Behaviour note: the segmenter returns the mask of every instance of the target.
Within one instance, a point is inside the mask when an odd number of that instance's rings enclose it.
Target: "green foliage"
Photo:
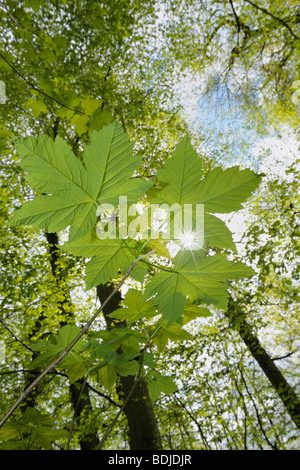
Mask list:
[[[210,311],[201,304],[212,305],[226,310],[228,298],[226,281],[251,276],[255,273],[253,269],[240,262],[228,261],[224,253],[212,255],[208,250],[209,246],[220,246],[224,238],[225,247],[232,246],[232,240],[224,223],[209,213],[226,213],[242,208],[241,203],[247,199],[260,182],[260,178],[251,171],[234,167],[223,171],[218,167],[203,178],[201,163],[187,136],[176,147],[172,159],[167,161],[164,169],[158,172],[158,182],[162,189],[149,190],[150,201],[184,205],[193,203],[204,204],[206,215],[204,221],[209,222],[205,234],[210,234],[204,248],[196,250],[180,250],[169,268],[163,261],[158,270],[146,283],[145,292],[129,289],[124,301],[124,307],[109,315],[117,323],[116,328],[94,334],[88,342],[82,339],[76,343],[67,356],[59,363],[59,367],[66,371],[71,383],[88,375],[95,377],[104,388],[111,390],[119,376],[135,375],[146,379],[151,399],[155,400],[163,393],[169,394],[176,390],[177,386],[170,377],[162,376],[155,370],[155,365],[147,350],[153,344],[160,350],[166,347],[169,341],[192,341],[192,335],[181,326],[196,318],[210,316]],[[142,198],[153,184],[138,178],[131,178],[141,160],[133,155],[133,146],[118,123],[114,122],[91,135],[91,142],[83,148],[82,161],[76,157],[63,140],[57,137],[54,143],[49,137],[27,138],[17,144],[22,167],[27,173],[26,179],[33,189],[49,195],[38,195],[16,212],[11,221],[11,225],[31,224],[35,227],[55,231],[64,229],[70,226],[69,239],[63,246],[63,250],[76,256],[90,259],[86,266],[86,279],[87,289],[114,279],[121,273],[124,277],[135,265],[140,255],[154,248],[171,260],[162,241],[149,240],[144,245],[139,241],[128,237],[123,239],[99,237],[96,226],[96,208],[98,204],[117,204],[119,196],[126,196],[129,204]],[[81,330],[73,324],[69,324],[62,327],[57,335],[52,335],[48,341],[37,342],[32,349],[40,353],[31,363],[32,369],[49,364],[61,355]],[[132,276],[144,284],[147,272],[146,265],[139,263]],[[141,332],[133,328],[125,328],[131,324],[142,327]],[[158,316],[163,318],[153,324],[152,318]],[[116,235],[119,229],[118,221],[114,221]]]
[[[52,443],[63,438],[67,438],[67,431],[53,428],[53,420],[51,416],[41,412],[36,409],[28,407],[21,418],[2,427],[0,431],[0,450],[38,450],[42,449],[47,450],[52,450]]]
[[[152,184],[138,179],[129,180],[140,162],[140,158],[132,158],[132,145],[119,124],[115,122],[98,132],[93,132],[90,145],[85,147],[82,164],[75,156],[67,144],[58,136],[54,142],[48,136],[41,136],[37,139],[29,137],[23,140],[17,144],[21,167],[28,172],[26,179],[33,188],[42,193],[52,194],[45,196],[38,196],[32,201],[27,202],[15,215],[12,221],[15,225],[31,224],[36,228],[43,228],[50,232],[60,231],[71,225],[69,241],[73,241],[89,233],[95,225],[97,207],[103,202],[116,205],[119,196],[126,192],[129,203],[136,202]]]
[[[135,354],[123,354],[121,355],[115,352],[111,352],[105,356],[103,360],[97,367],[97,372],[99,381],[106,389],[111,390],[116,383],[117,375],[125,376],[137,374],[139,369],[139,363],[135,359],[137,355]]]
[[[162,393],[167,395],[172,393],[177,390],[177,386],[171,377],[161,375],[155,371],[152,371],[147,377],[147,381],[149,392],[150,397],[152,401],[156,401]]]
[[[35,369],[49,364],[59,356],[77,336],[80,330],[81,329],[73,324],[67,324],[61,328],[57,335],[52,335],[48,341],[42,341],[32,344],[32,350],[40,353],[31,363],[30,368]],[[64,358],[60,363],[60,367],[67,370],[69,377],[71,383],[85,375],[86,369],[83,357],[79,353],[88,347],[85,340],[79,340],[74,346],[67,357]]]
[[[185,136],[177,146],[173,153],[172,158],[166,162],[164,169],[158,171],[157,177],[163,188],[155,191],[151,195],[151,201],[155,203],[182,204],[204,204],[206,212],[219,213],[227,213],[241,209],[242,207],[241,203],[246,201],[261,181],[261,177],[257,175],[249,169],[242,170],[238,167],[234,167],[224,170],[221,168],[214,168],[202,181],[202,164],[191,144],[189,137]]]
[[[73,242],[68,242],[63,245],[62,249],[76,256],[83,256],[87,258],[92,257],[86,266],[86,276],[85,278],[87,289],[91,288],[114,278],[118,275],[119,269],[124,275],[135,260],[134,243],[126,243],[126,240],[114,239],[107,239],[101,240],[96,236],[95,229],[93,232],[80,239]],[[143,278],[146,273],[146,268],[142,265],[138,265],[136,269],[133,271],[132,276],[140,281],[140,275]]]
[[[29,223],[38,228],[45,228],[51,231],[61,230],[71,225],[69,241],[63,248],[77,256],[92,257],[87,265],[86,280],[88,289],[115,278],[120,270],[124,276],[140,251],[134,240],[118,239],[99,239],[93,231],[96,223],[95,205],[103,203],[116,204],[119,196],[126,195],[128,203],[137,202],[152,183],[137,179],[129,179],[141,159],[132,157],[132,147],[119,123],[113,123],[92,134],[90,145],[85,146],[82,164],[60,138],[53,143],[49,138],[41,137],[37,139],[30,138],[18,146],[23,168],[29,172],[27,179],[34,189],[54,193],[50,196],[39,196],[19,209],[14,216],[11,223],[15,225]],[[237,166],[224,171],[217,167],[203,179],[201,163],[187,136],[178,144],[173,154],[173,158],[166,163],[166,167],[158,172],[158,181],[164,187],[150,192],[150,200],[155,203],[162,201],[171,204],[204,204],[205,212],[227,213],[242,208],[241,203],[245,201],[259,184],[261,178],[249,170],[240,170]],[[205,256],[204,250],[179,252],[175,259],[173,268],[156,274],[147,285],[145,293],[147,298],[155,297],[154,304],[170,325],[177,321],[182,322],[182,315],[187,301],[210,304],[226,309],[228,299],[225,281],[253,275],[255,271],[240,263],[228,262],[225,255]],[[207,232],[214,233],[214,226],[221,231],[206,243],[221,241],[224,233],[225,243],[228,247],[228,231],[224,223],[210,217]],[[139,280],[143,281],[146,271],[139,267],[137,274]]]
[[[222,254],[218,255],[205,257],[203,252],[192,252],[178,253],[174,261],[174,268],[169,271],[163,271],[153,277],[146,287],[145,295],[149,298],[156,295],[154,301],[163,317],[168,320],[170,324],[176,321],[181,322],[182,314],[186,305],[186,295],[193,302],[203,302],[208,305],[212,304],[222,309],[226,309],[228,300],[228,296],[225,281],[229,279],[237,279],[250,276],[255,273],[253,269],[241,263],[234,263],[226,260],[226,256]]]
[[[158,314],[154,307],[152,301],[146,301],[141,291],[133,289],[129,289],[126,294],[123,303],[126,308],[121,308],[116,310],[111,314],[107,315],[110,317],[117,320],[124,321],[128,324],[134,323],[142,319],[148,319]]]
[[[131,369],[147,380],[151,398],[156,399],[166,373],[179,379],[182,400],[189,404],[201,432],[191,432],[191,416],[171,397],[156,404],[166,448],[267,448],[271,445],[289,446],[293,430],[274,394],[227,325],[217,306],[226,304],[228,279],[235,279],[236,292],[256,330],[263,324],[273,332],[267,344],[274,357],[292,353],[289,359],[277,362],[293,381],[294,341],[299,335],[298,240],[299,229],[298,180],[277,180],[263,188],[251,205],[245,252],[238,254],[229,229],[216,214],[240,209],[260,179],[248,170],[212,168],[238,154],[246,166],[250,146],[271,121],[279,128],[283,122],[298,126],[299,32],[297,2],[277,0],[268,5],[242,1],[162,2],[112,0],[102,3],[81,1],[67,2],[7,0],[0,10],[1,23],[0,79],[6,83],[6,106],[0,103],[1,199],[1,337],[6,341],[7,361],[1,370],[2,409],[9,407],[18,391],[37,375],[27,374],[33,353],[23,346],[30,343],[38,369],[47,366],[67,345],[72,336],[66,328],[49,337],[63,323],[70,320],[84,325],[94,308],[94,285],[121,277],[139,255],[155,248],[157,257],[139,263],[130,275],[141,283],[125,295],[124,307],[111,314],[112,332],[97,331],[104,326],[100,320],[86,341],[77,344],[60,365],[64,374],[52,375],[32,399],[37,408],[52,409],[56,421],[64,424],[72,419],[68,385],[86,377],[94,387],[91,395],[96,412],[80,411],[86,429],[75,426],[74,448],[93,425],[96,431],[111,422],[112,411],[108,401],[96,394],[103,383],[113,399],[116,376]],[[205,254],[182,250],[174,261],[165,240],[150,239],[146,246],[133,240],[101,240],[95,236],[96,207],[130,183],[157,181],[152,191],[143,185],[136,200],[146,195],[145,201],[192,203],[206,201],[204,219]],[[118,126],[118,120],[136,144],[117,156],[118,165],[105,169],[112,161],[106,149],[99,151],[105,125]],[[58,255],[41,233],[23,225],[31,224],[36,228],[61,231],[71,225],[70,238]],[[12,439],[0,438],[5,448],[32,448],[25,431]],[[175,143],[185,134],[188,128],[197,149],[203,148],[218,159],[218,163],[197,155],[186,135],[171,155]],[[194,84],[197,119],[184,121],[178,91],[185,109],[189,109]],[[247,274],[240,259],[256,267],[255,280],[237,281]],[[38,136],[18,140],[19,169],[12,144],[17,136]],[[113,445],[123,449],[123,432],[116,430]],[[5,225],[14,207],[24,204],[14,217],[16,225]],[[213,254],[230,250],[232,261]],[[187,260],[188,271],[179,262],[181,252]],[[216,134],[206,129],[206,122],[216,128]],[[199,280],[199,267],[209,277]],[[178,296],[179,309],[170,306]],[[94,195],[108,189],[103,199]],[[70,332],[79,332],[78,326],[70,325]],[[255,169],[261,156],[255,156]],[[35,440],[37,447],[48,448]],[[66,437],[59,438],[60,448]],[[171,304],[164,301],[164,291]]]

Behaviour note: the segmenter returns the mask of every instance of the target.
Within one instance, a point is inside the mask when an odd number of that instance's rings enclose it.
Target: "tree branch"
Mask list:
[[[298,40],[300,39],[293,31],[289,25],[283,20],[270,12],[264,8],[254,3],[250,0],[243,0],[247,3],[251,5],[255,8],[261,11],[267,15],[271,17],[282,24],[285,28],[287,28],[293,37]]]
[[[64,104],[57,99],[49,95],[45,92],[35,85],[29,80],[11,64],[1,52],[0,51],[0,56],[16,74],[23,80],[32,88],[39,93],[48,98],[54,101],[65,108],[78,113],[83,114],[84,114],[81,110],[75,109],[68,106]]]
[[[286,410],[297,427],[300,431],[300,400],[293,388],[287,381],[284,376],[261,344],[259,340],[253,332],[251,327],[245,317],[245,313],[238,303],[231,298],[230,297],[227,314],[229,318],[231,326],[237,330],[252,355],[258,363],[280,398]]]
[[[20,343],[28,350],[33,353],[33,350],[26,344],[13,333],[8,326],[4,323],[2,319],[0,319],[0,322],[5,329],[14,337],[16,341]]]
[[[99,444],[96,449],[96,450],[100,450],[105,441],[115,425],[129,400],[134,390],[140,379],[139,373],[138,373],[130,391],[125,400],[122,406],[115,417],[113,421],[103,436]]]
[[[238,45],[239,43],[239,33],[241,29],[241,25],[240,21],[233,4],[232,0],[229,0],[229,2],[231,6],[231,8],[233,12],[237,25],[238,33]]]

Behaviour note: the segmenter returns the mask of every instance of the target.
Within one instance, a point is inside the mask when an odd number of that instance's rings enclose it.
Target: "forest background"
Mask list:
[[[134,155],[140,158],[138,177],[153,183],[183,137],[188,135],[202,163],[204,176],[218,167],[226,169],[237,165],[261,175],[260,185],[250,194],[240,210],[220,216],[232,231],[234,243],[225,235],[217,251],[254,269],[253,277],[229,281],[230,300],[227,310],[208,305],[209,310],[183,325],[176,323],[165,329],[151,346],[147,366],[152,370],[151,381],[142,381],[133,389],[134,377],[112,362],[105,364],[117,379],[116,385],[101,373],[89,375],[78,349],[77,362],[53,369],[24,399],[0,430],[0,449],[112,449],[299,450],[300,408],[299,372],[300,356],[299,311],[300,199],[299,194],[300,8],[296,1],[230,0],[192,1],[163,0],[154,2],[129,0],[93,1],[6,0],[0,3],[0,120],[1,235],[0,302],[1,376],[0,415],[5,416],[21,394],[39,375],[53,355],[43,356],[36,345],[63,331],[72,334],[71,325],[82,328],[111,292],[113,278],[86,291],[85,279],[86,260],[60,249],[68,231],[39,230],[27,224],[14,226],[9,222],[17,209],[37,194],[29,184],[16,147],[17,138],[44,135],[52,139],[63,138],[80,161],[84,146],[90,142],[91,136],[117,121],[134,144]],[[126,304],[126,293],[135,292],[133,302],[137,305],[144,284],[130,277],[89,331],[90,354],[98,339],[112,339],[109,315]],[[127,331],[127,353],[132,354],[139,343],[134,334]],[[63,332],[60,337],[64,348],[68,342]],[[125,340],[114,341],[115,351]]]

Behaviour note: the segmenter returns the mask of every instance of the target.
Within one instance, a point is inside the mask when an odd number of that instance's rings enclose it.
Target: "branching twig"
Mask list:
[[[256,415],[259,426],[260,429],[266,441],[273,450],[278,450],[277,443],[273,444],[269,439],[264,429],[262,421],[256,404],[254,398],[253,398],[245,379],[243,372],[239,365],[238,364],[238,369],[240,373],[245,389],[253,405]]]
[[[198,430],[205,445],[210,451],[211,449],[211,448],[207,440],[206,439],[201,426],[200,424],[193,415],[188,409],[183,402],[176,394],[176,392],[174,392],[173,395],[177,400],[183,408],[187,413],[192,420],[197,425],[198,429]]]
[[[67,355],[78,341],[84,336],[103,309],[111,299],[114,295],[122,286],[136,265],[140,260],[153,254],[157,250],[153,250],[148,253],[140,257],[133,262],[119,283],[99,308],[89,321],[82,329],[78,334],[63,352],[48,366],[22,393],[18,399],[15,403],[6,414],[3,418],[0,423],[0,429],[9,418],[37,385],[42,379],[62,361]]]
[[[33,350],[26,344],[13,333],[8,326],[4,323],[2,319],[0,319],[0,322],[5,329],[14,337],[16,341],[22,344],[25,348],[31,352],[33,352]]]
[[[238,46],[239,44],[239,34],[241,30],[241,26],[240,21],[233,4],[232,0],[229,0],[229,2],[231,6],[231,8],[233,12],[237,25],[238,35]]]
[[[88,383],[86,383],[86,387],[94,393],[99,396],[105,399],[111,404],[116,407],[120,408],[122,406],[114,400],[108,395],[98,390]],[[28,373],[38,375],[38,372],[32,371],[34,370],[22,369],[17,369],[19,370],[8,371],[4,371],[0,372],[0,376],[6,375],[10,375],[20,373],[24,373],[22,374]],[[68,379],[68,375],[65,373],[55,370],[53,370],[48,373],[50,374],[54,374],[54,375],[63,377]]]
[[[290,357],[298,351],[298,349],[295,350],[290,352],[283,356],[273,357],[272,360],[275,361],[276,361],[288,358],[289,357]]]
[[[291,34],[295,39],[299,40],[299,38],[293,31],[289,25],[282,19],[273,14],[264,8],[254,3],[250,0],[243,0],[247,3],[251,5],[255,8],[261,11],[267,15],[271,17],[281,23],[284,27],[288,29]]]

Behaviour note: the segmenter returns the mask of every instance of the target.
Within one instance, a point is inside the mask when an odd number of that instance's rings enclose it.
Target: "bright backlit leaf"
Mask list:
[[[83,163],[76,157],[64,140],[58,137],[53,141],[50,137],[41,135],[37,138],[30,137],[18,140],[17,147],[21,167],[27,172],[26,179],[33,189],[48,195],[37,196],[33,201],[25,203],[14,215],[10,223],[14,225],[28,225],[49,231],[60,231],[71,225],[69,240],[73,241],[91,232],[97,221],[96,209],[102,203],[118,204],[120,195],[126,195],[129,204],[138,201],[153,183],[131,177],[141,162],[141,157],[133,157],[133,146],[119,123],[114,122],[98,131],[94,131],[91,136],[90,144],[86,145],[84,150]]]

